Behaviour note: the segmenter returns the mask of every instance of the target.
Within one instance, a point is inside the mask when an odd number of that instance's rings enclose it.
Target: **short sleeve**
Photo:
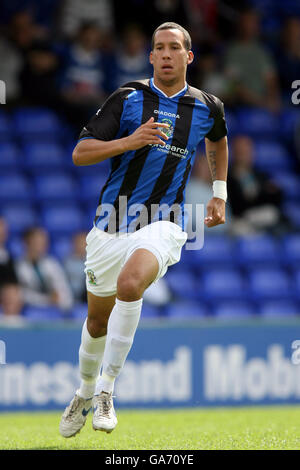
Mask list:
[[[206,138],[214,142],[219,140],[227,135],[227,128],[225,119],[224,108],[222,101],[215,97],[214,98],[214,105],[211,109],[211,115],[214,119],[214,123],[210,131],[207,133]]]
[[[106,100],[102,106],[82,130],[79,137],[79,140],[87,138],[93,138],[106,141],[112,140],[116,137],[121,126],[121,122],[124,105],[124,101],[126,100],[129,93],[133,89],[125,88],[119,88]]]

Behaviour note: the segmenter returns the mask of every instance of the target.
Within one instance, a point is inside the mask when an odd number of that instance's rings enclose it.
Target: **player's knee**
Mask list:
[[[117,284],[117,295],[120,300],[129,301],[133,301],[137,300],[141,298],[145,289],[145,284],[143,280],[139,276],[135,275],[129,275],[124,273],[119,276]]]
[[[91,336],[96,338],[97,337],[106,335],[107,331],[107,327],[108,319],[105,317],[101,317],[93,315],[89,315],[87,321],[87,327],[89,332]]]

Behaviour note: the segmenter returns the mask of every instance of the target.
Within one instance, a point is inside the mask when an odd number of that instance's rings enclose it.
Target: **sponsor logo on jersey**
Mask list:
[[[158,114],[162,116],[170,117],[178,119],[180,118],[180,115],[178,114],[172,113],[165,111],[155,109],[154,112],[154,114]]]
[[[165,119],[167,118],[163,119],[162,120],[161,122],[169,125],[169,128],[161,128],[161,131],[169,138],[171,138],[173,135],[174,129],[172,121],[169,119]]]

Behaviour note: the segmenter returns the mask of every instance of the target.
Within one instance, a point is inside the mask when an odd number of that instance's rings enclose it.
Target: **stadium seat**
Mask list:
[[[59,260],[63,260],[71,253],[72,247],[72,241],[70,236],[61,236],[59,237],[54,237],[51,241],[51,254],[58,258]]]
[[[266,138],[268,137],[273,139],[278,135],[279,127],[279,121],[274,114],[266,110],[259,108],[249,108],[251,107],[242,109],[237,112],[237,120],[239,124],[239,133],[249,135],[254,138]]]
[[[257,141],[255,144],[255,158],[254,163],[257,168],[261,170],[266,172],[270,172],[279,171],[292,169],[293,163],[291,158],[285,147],[281,144],[273,140],[265,141]]]
[[[31,140],[48,141],[59,140],[64,134],[64,130],[58,116],[51,110],[44,108],[23,108],[16,111],[13,116],[13,124],[17,137],[23,141],[33,141]]]
[[[206,235],[204,239],[204,244],[202,249],[198,250],[185,250],[184,259],[197,270],[205,269],[207,266],[212,267],[220,266],[221,267],[227,266],[232,264],[233,258],[233,251],[232,242],[227,236],[223,235],[212,235],[208,236]]]
[[[80,189],[81,199],[83,202],[94,203],[95,209],[96,209],[101,191],[106,181],[107,177],[105,174],[98,173],[96,174],[92,175],[80,177]]]
[[[145,319],[154,318],[160,318],[161,316],[161,309],[158,307],[150,304],[144,301],[141,314],[141,320]]]
[[[267,266],[279,265],[281,260],[278,242],[271,235],[255,235],[251,236],[243,237],[237,239],[234,254],[236,263],[245,268],[257,266]]]
[[[251,295],[253,301],[268,300],[279,300],[290,299],[293,294],[292,284],[291,280],[289,276],[284,270],[280,269],[268,269],[261,268],[255,269],[249,272],[249,286]]]
[[[199,298],[199,291],[198,287],[197,282],[192,272],[191,272],[184,269],[180,270],[169,270],[166,275],[166,281],[174,295],[180,298],[197,299]]]
[[[78,303],[80,304],[75,304],[72,309],[72,313],[71,316],[72,320],[75,320],[79,322],[79,321],[83,323],[85,320],[87,316],[87,304],[85,303]]]
[[[288,234],[282,239],[280,252],[281,254],[283,263],[290,267],[295,267],[295,268],[300,266],[300,234]]]
[[[25,144],[23,147],[24,158],[22,162],[23,168],[29,171],[34,174],[35,173],[39,174],[39,173],[47,171],[53,171],[66,169],[70,168],[72,164],[71,159],[69,162],[63,147],[58,144],[54,143],[47,143],[41,142],[39,143],[35,143]]]
[[[14,139],[13,127],[10,116],[5,112],[1,110],[0,115],[0,141],[9,141]]]
[[[24,254],[25,249],[24,244],[20,236],[16,235],[17,236],[10,235],[7,243],[7,247],[11,256],[15,259],[22,257]]]
[[[23,174],[19,173],[1,173],[0,178],[0,204],[4,204],[12,202],[25,202],[31,201],[32,197],[32,188],[31,184],[27,178]]]
[[[300,200],[300,179],[297,175],[290,172],[281,171],[272,175],[272,180],[280,187],[283,192],[283,197],[284,195],[285,200]]]
[[[288,300],[277,300],[274,301],[261,302],[259,306],[259,313],[264,317],[276,317],[299,316],[300,318],[300,308],[299,303]]]
[[[18,169],[19,163],[19,159],[21,162],[19,149],[14,143],[10,142],[1,142],[0,140],[0,174],[4,171],[8,170],[12,170],[16,171]]]
[[[56,206],[45,207],[42,211],[41,216],[42,223],[45,228],[50,232],[52,236],[65,235],[69,235],[75,232],[80,231],[85,229],[85,223],[83,215],[80,209],[75,206],[71,205],[60,205]]]
[[[295,135],[297,131],[298,126],[300,126],[300,111],[295,105],[293,108],[289,108],[284,110],[281,114],[280,119],[280,134],[282,139],[288,144],[290,144],[291,140]]]
[[[222,302],[219,302],[212,306],[213,313],[215,317],[222,318],[229,318],[227,319],[236,318],[247,318],[255,316],[256,311],[252,303],[245,301],[226,301]]]
[[[36,212],[31,205],[24,204],[20,203],[21,204],[10,204],[2,206],[1,212],[8,224],[10,235],[21,234],[25,230],[30,227],[36,225],[38,222],[38,217]]]
[[[202,278],[199,282],[201,298],[209,302],[209,301],[238,300],[247,299],[247,285],[239,270],[227,268],[229,269],[210,269],[203,271]]]
[[[208,317],[209,313],[208,309],[205,303],[200,301],[184,300],[180,300],[172,302],[168,305],[167,310],[167,315],[168,319],[175,320],[185,320],[201,318]]]
[[[63,317],[62,311],[55,307],[40,307],[32,306],[28,305],[30,306],[25,307],[24,313],[24,317],[29,321],[36,322],[45,322],[55,320],[61,320]]]
[[[53,173],[48,175],[41,175],[35,178],[35,194],[36,200],[40,202],[65,201],[76,201],[78,198],[80,193],[77,182],[72,176],[65,173]]]
[[[293,201],[288,201],[283,204],[283,211],[284,213],[288,218],[292,226],[296,229],[300,229],[300,207],[299,202]]]
[[[294,271],[293,276],[295,284],[295,293],[296,297],[300,302],[300,271],[299,266],[298,264],[298,269]]]

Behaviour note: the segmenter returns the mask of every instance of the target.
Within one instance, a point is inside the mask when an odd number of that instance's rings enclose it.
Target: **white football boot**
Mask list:
[[[74,436],[79,433],[81,429],[84,425],[86,421],[87,416],[92,407],[92,398],[88,399],[85,399],[79,396],[76,391],[76,393],[70,404],[65,410],[63,414],[60,422],[59,429],[61,435],[66,438]]]
[[[101,392],[99,395],[95,395],[93,399],[93,429],[103,431],[110,434],[116,426],[118,421],[116,415],[114,408],[113,403],[112,393]]]

